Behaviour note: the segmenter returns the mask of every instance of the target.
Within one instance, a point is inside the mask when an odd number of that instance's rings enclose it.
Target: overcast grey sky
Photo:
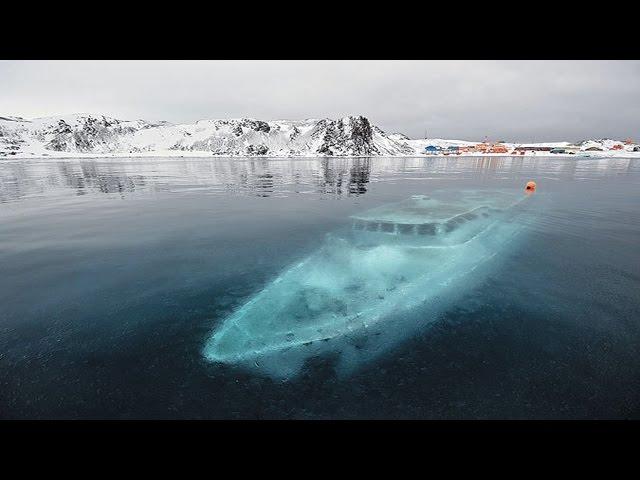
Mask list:
[[[387,132],[402,132],[413,138],[432,137],[478,140],[485,136],[494,140],[521,141],[640,137],[640,62],[636,61],[0,61],[0,115],[16,115],[28,118],[80,112],[99,113],[123,119],[167,120],[173,122],[190,122],[206,118],[252,117],[262,119],[336,118],[351,114],[363,114]]]

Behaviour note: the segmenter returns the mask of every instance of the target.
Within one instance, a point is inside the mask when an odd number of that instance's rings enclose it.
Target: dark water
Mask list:
[[[250,418],[640,418],[640,160],[617,159],[501,158],[338,159],[324,160],[165,159],[8,161],[0,163],[0,418]],[[419,335],[345,380],[336,377],[329,358],[310,363],[299,378],[281,382],[232,367],[207,363],[202,356],[203,344],[215,326],[284,268],[318,248],[327,233],[346,226],[349,214],[437,189],[520,187],[535,178],[545,210],[530,226],[523,247],[509,254],[504,265]]]

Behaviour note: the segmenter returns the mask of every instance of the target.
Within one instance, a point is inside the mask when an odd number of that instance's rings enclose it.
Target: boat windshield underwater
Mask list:
[[[351,227],[340,233],[328,234],[324,243],[318,250],[286,270],[219,324],[206,343],[203,354],[209,361],[242,366],[277,379],[296,377],[309,359],[335,355],[337,375],[347,375],[420,332],[479,284],[498,267],[508,250],[516,247],[525,227],[524,215],[530,215],[532,198],[519,190],[501,191],[466,190],[434,192],[429,195],[413,196],[400,202],[380,206],[353,216]]]

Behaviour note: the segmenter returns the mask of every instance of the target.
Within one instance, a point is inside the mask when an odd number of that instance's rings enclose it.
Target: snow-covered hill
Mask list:
[[[95,114],[75,114],[29,120],[12,116],[0,116],[0,158],[128,156],[260,156],[283,157],[352,156],[420,156],[425,154],[425,147],[430,145],[445,149],[451,146],[472,146],[480,142],[460,140],[430,139],[413,140],[400,133],[387,134],[363,116],[350,116],[335,120],[328,119],[284,120],[264,121],[248,118],[220,120],[202,120],[192,124],[176,124],[140,120],[126,121]],[[583,155],[612,156],[640,156],[636,145],[608,139],[583,141],[572,146]],[[525,146],[569,147],[569,142],[547,142]],[[526,145],[514,143],[503,143],[509,152]],[[465,152],[465,156],[488,155],[480,152]]]
[[[76,114],[66,116],[41,118],[28,120],[18,117],[0,117],[0,156],[6,157],[53,156],[88,156],[118,154],[174,155],[181,153],[233,156],[388,156],[415,154],[415,150],[399,135],[388,135],[363,116],[349,116],[338,120],[322,119],[264,121],[246,118],[223,120],[202,120],[192,124],[171,124],[167,122],[152,123],[143,120],[127,121],[90,114]]]

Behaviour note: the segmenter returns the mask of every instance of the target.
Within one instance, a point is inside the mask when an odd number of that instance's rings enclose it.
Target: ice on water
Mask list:
[[[241,365],[256,369],[277,378],[284,378],[297,374],[309,358],[325,354],[337,354],[339,372],[347,373],[391,348],[436,318],[440,312],[481,280],[484,264],[512,242],[521,227],[512,217],[524,200],[520,192],[495,192],[467,191],[433,196],[415,196],[394,204],[384,205],[353,217],[353,229],[344,234],[329,234],[321,248],[298,264],[293,265],[222,322],[205,345],[204,356],[211,361]],[[411,315],[420,306],[420,315]]]

